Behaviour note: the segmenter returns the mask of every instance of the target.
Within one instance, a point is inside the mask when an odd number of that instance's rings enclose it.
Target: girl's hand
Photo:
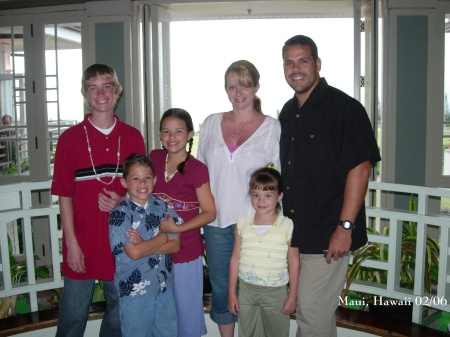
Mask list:
[[[143,241],[144,241],[142,237],[138,231],[134,229],[131,229],[127,231],[126,236],[130,239],[133,244],[137,244]]]
[[[238,298],[237,298],[236,294],[233,294],[228,296],[228,309],[230,313],[236,316],[238,316],[239,308]]]
[[[295,297],[294,299],[288,297],[285,301],[282,309],[281,310],[282,313],[286,315],[288,315],[294,313],[296,309],[296,301]]]
[[[173,218],[167,213],[166,212],[166,216],[165,220],[163,217],[160,221],[160,227],[161,231],[167,233],[178,234],[180,233],[180,229],[178,225],[177,226]]]

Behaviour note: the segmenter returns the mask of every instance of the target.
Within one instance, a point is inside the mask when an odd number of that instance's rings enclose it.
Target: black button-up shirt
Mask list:
[[[346,176],[351,169],[368,160],[373,164],[381,159],[375,137],[365,109],[358,101],[339,90],[328,85],[323,77],[300,109],[295,96],[285,104],[279,116],[282,130],[280,144],[281,170],[283,177],[283,213],[294,221],[294,231],[291,243],[293,247],[299,247],[301,253],[310,254],[320,254],[328,248],[330,236],[336,228],[342,210]],[[363,205],[355,221],[356,227],[352,233],[352,251],[367,243],[365,211],[365,206]]]

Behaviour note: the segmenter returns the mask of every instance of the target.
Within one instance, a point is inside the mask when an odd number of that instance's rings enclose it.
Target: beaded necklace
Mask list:
[[[168,161],[168,154],[166,155],[165,166],[165,181],[168,182],[172,179],[177,172],[177,170],[170,174],[169,175],[167,167]]]
[[[92,155],[92,150],[91,148],[87,130],[86,126],[82,126],[84,127],[87,143],[89,155],[92,167],[97,180],[98,181],[106,185],[111,185],[117,175],[118,170],[120,162],[120,144],[121,136],[119,136],[118,141],[117,163],[116,168],[114,174],[111,178],[111,181],[107,182],[103,181],[98,175],[96,171]]]

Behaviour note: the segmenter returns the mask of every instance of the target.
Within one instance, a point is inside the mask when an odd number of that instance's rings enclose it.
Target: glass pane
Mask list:
[[[40,280],[40,283],[51,281],[53,277],[53,264],[51,251],[52,251],[51,243],[50,238],[50,220],[48,216],[42,216],[38,217],[33,217],[31,220],[32,226],[33,248],[33,253],[35,257],[35,272],[36,280]]]
[[[366,100],[366,95],[371,91],[369,90],[366,91],[366,86],[370,85],[370,75],[368,72],[366,75],[366,53],[371,52],[365,48],[370,48],[369,44],[366,45],[366,39],[370,37],[371,34],[370,29],[370,22],[365,21],[364,15],[371,15],[370,10],[369,12],[370,7],[363,10],[360,27],[361,30],[360,35],[361,48],[360,52],[360,58],[361,62],[360,67],[360,73],[361,77],[360,86],[360,100],[361,104],[367,107]],[[368,111],[368,112],[370,116],[370,111]]]
[[[445,215],[450,216],[450,198],[441,198],[441,214]]]
[[[49,125],[54,124],[54,123],[57,124],[58,117],[58,113],[57,108],[58,110],[58,106],[57,102],[47,102],[47,116],[49,123]]]
[[[50,152],[50,172],[52,172],[55,148],[59,135],[70,126],[82,121],[84,115],[83,102],[83,98],[80,91],[80,83],[82,72],[81,27],[81,23],[66,23],[64,24],[50,24],[45,26],[45,50],[47,106],[48,148]]]
[[[171,100],[172,106],[181,106],[191,113],[195,130],[199,131],[199,126],[211,112],[211,106],[219,106],[224,109],[230,108],[230,104],[224,91],[223,77],[227,68],[234,60],[247,59],[257,67],[261,76],[258,96],[262,97],[262,112],[276,118],[285,102],[293,96],[293,90],[287,85],[283,74],[281,49],[287,39],[296,34],[303,34],[313,37],[319,49],[319,56],[322,60],[321,76],[325,77],[328,83],[353,96],[354,91],[353,74],[354,57],[353,18],[284,18],[278,19],[229,20],[174,21],[170,22],[170,50]],[[203,69],[208,69],[208,97],[204,100],[192,100],[200,88],[205,88],[205,81],[194,67],[186,67],[187,64],[196,64],[201,59]],[[210,54],[211,50],[222,50],[225,45],[234,47],[227,49],[227,53],[218,53],[216,58],[204,57]],[[252,31],[251,43],[245,39],[235,39],[244,31]],[[265,45],[263,54],[256,45]],[[338,50],[346,50],[339,54]],[[193,41],[192,36],[196,37]]]
[[[57,101],[58,97],[57,98],[58,93],[56,89],[48,89],[47,92],[47,101],[51,102],[53,101]]]
[[[23,45],[23,27],[0,27],[0,48],[1,55],[0,62],[0,111],[2,118],[0,129],[0,175],[29,175],[28,146],[27,133],[28,135],[26,112],[25,69],[25,57]]]
[[[450,123],[450,101],[449,103],[450,95],[450,53],[450,14],[446,14],[445,19],[445,41],[444,74],[444,91],[443,114],[443,119],[444,123]],[[444,124],[443,129],[443,154],[442,158],[443,162],[442,167],[442,175],[450,175],[450,124]]]
[[[383,44],[383,11],[380,9],[383,8],[382,0],[361,0],[361,20],[360,24],[361,62],[360,68],[361,76],[360,83],[361,87],[360,92],[360,101],[365,107],[374,128],[377,141],[379,145],[380,151],[382,151],[382,138],[382,116],[381,112],[382,104],[382,70],[381,61],[383,58],[382,48]],[[377,162],[375,176],[371,177],[375,180],[381,181],[381,162]],[[373,6],[374,1],[377,5]]]
[[[48,76],[46,79],[46,85],[47,89],[56,89],[57,87],[57,80],[56,76]]]

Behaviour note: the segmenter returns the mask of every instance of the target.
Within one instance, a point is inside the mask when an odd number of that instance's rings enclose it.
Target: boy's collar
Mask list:
[[[127,192],[127,196],[126,197],[133,203],[137,206],[140,207],[144,208],[146,211],[146,209],[148,206],[148,200],[143,207],[142,205],[141,205],[133,201],[130,197],[128,193]]]

